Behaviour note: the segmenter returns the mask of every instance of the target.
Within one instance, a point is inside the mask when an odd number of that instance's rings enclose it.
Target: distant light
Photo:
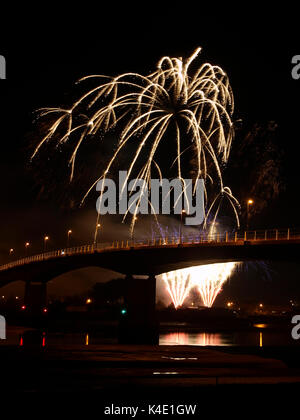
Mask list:
[[[72,232],[72,230],[68,230],[68,234],[71,234]]]
[[[86,334],[85,341],[85,345],[89,345],[89,334]]]
[[[26,305],[22,305],[21,308],[23,310],[27,309],[26,308]]]
[[[25,243],[25,247],[27,247],[31,245],[29,244],[31,243],[27,242]]]
[[[47,307],[46,309],[45,307],[43,310],[44,313],[47,313],[48,311]]]
[[[258,323],[260,324],[253,324],[254,327],[257,328],[261,329],[266,328],[267,328],[268,325],[263,323]]]
[[[62,250],[61,255],[64,255],[65,253],[65,251],[63,251]]]
[[[178,372],[172,371],[173,372],[169,371],[164,371],[166,372],[153,372],[153,375],[162,375],[160,374],[165,375],[174,375],[178,374]]]
[[[49,236],[45,236],[44,239],[45,241],[49,240]]]
[[[253,204],[255,202],[251,199],[249,199],[248,202],[248,204]]]
[[[128,312],[127,311],[126,309],[122,309],[121,312],[122,315],[124,315]]]
[[[17,300],[20,298],[17,296],[14,298]]]
[[[260,302],[259,307],[263,307],[263,304],[261,303]]]
[[[88,304],[92,303],[92,299],[88,298],[86,301],[86,304]]]

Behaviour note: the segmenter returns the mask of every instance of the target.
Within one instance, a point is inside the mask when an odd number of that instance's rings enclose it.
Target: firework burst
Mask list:
[[[161,277],[164,282],[166,286],[167,291],[176,309],[182,306],[190,290],[191,285],[190,280],[190,273],[187,271],[190,269],[180,269],[182,270],[177,270],[161,274]]]
[[[233,272],[240,264],[236,262],[229,262],[227,263],[220,263],[197,266],[177,270],[162,274],[161,277],[166,286],[166,289],[176,309],[184,304],[184,302],[188,296],[191,288],[196,287],[205,307],[212,307],[217,296],[222,289],[223,285]]]
[[[115,127],[122,127],[117,145],[99,178],[93,182],[83,198],[82,203],[100,179],[105,178],[122,151],[130,142],[134,143],[134,151],[131,157],[124,186],[134,169],[138,174],[138,178],[144,179],[150,192],[151,173],[155,171],[161,179],[164,172],[158,162],[158,148],[167,135],[173,138],[173,147],[170,151],[178,178],[183,180],[183,159],[191,149],[196,157],[194,167],[195,181],[203,177],[206,187],[209,182],[217,186],[217,194],[209,200],[206,189],[207,218],[212,211],[217,216],[223,198],[228,199],[238,222],[237,208],[238,204],[230,189],[223,184],[221,167],[228,159],[234,132],[231,118],[233,113],[234,105],[233,95],[227,75],[220,67],[205,63],[195,68],[194,62],[202,49],[198,47],[188,59],[163,57],[158,62],[155,71],[146,76],[136,73],[127,73],[112,77],[101,75],[93,75],[82,78],[79,82],[97,81],[96,85],[81,96],[68,108],[42,108],[38,116],[50,118],[52,121],[46,134],[35,148],[32,158],[36,156],[44,145],[52,141],[57,145],[72,144],[72,150],[69,160],[71,180],[74,175],[76,157],[83,142],[90,136],[99,135],[99,141],[103,141],[103,133]],[[131,226],[132,230],[140,204],[137,200]]]
[[[222,286],[232,273],[238,263],[234,262],[230,262],[226,263],[219,263],[206,265],[195,267],[190,268],[191,272],[192,280],[193,285],[196,286],[199,293],[202,299],[204,306],[208,307],[212,307],[215,300],[217,296],[220,292],[222,290]]]

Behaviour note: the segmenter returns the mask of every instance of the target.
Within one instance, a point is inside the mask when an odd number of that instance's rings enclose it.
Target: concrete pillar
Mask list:
[[[156,279],[154,275],[150,275],[147,279],[139,279],[129,275],[125,279],[126,283],[124,301],[124,307],[120,314],[119,331],[119,342],[129,344],[158,344],[159,338],[158,325],[155,308],[156,290]]]
[[[42,283],[30,282],[29,281],[25,283],[24,303],[29,311],[34,311],[41,312],[44,307],[46,306],[47,302],[47,286],[46,282]]]

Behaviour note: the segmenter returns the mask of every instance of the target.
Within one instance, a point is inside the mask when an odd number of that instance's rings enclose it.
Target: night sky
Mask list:
[[[75,81],[85,75],[99,73],[113,75],[129,71],[146,74],[152,71],[162,55],[187,57],[198,46],[203,47],[201,56],[203,60],[221,66],[228,74],[235,98],[234,120],[242,120],[241,128],[236,134],[235,143],[241,142],[244,135],[254,124],[267,125],[270,120],[277,124],[274,140],[281,157],[280,170],[284,187],[278,196],[259,214],[254,215],[252,221],[253,227],[289,227],[299,228],[299,138],[300,124],[299,120],[300,80],[292,80],[291,73],[293,56],[300,53],[300,43],[292,24],[283,32],[281,20],[253,21],[245,26],[240,18],[241,29],[234,25],[224,24],[219,26],[216,22],[202,26],[200,18],[197,24],[179,23],[166,25],[163,20],[136,23],[135,19],[123,21],[118,30],[111,18],[102,22],[87,24],[87,15],[80,23],[74,22],[70,27],[61,19],[54,21],[50,19],[31,19],[18,26],[18,36],[12,36],[14,29],[10,28],[1,36],[0,53],[5,56],[7,63],[7,80],[0,80],[0,120],[1,124],[0,185],[1,189],[0,222],[0,262],[7,261],[9,248],[15,248],[17,255],[22,255],[25,242],[30,241],[34,252],[41,252],[44,234],[50,235],[50,247],[57,248],[66,246],[66,231],[71,228],[74,232],[72,240],[77,243],[91,243],[96,214],[92,203],[83,209],[68,208],[68,183],[61,179],[62,169],[57,167],[57,185],[64,185],[66,198],[48,195],[46,183],[42,195],[36,181],[37,175],[28,164],[31,143],[35,140],[33,113],[38,107],[59,105],[70,99]],[[268,293],[269,288],[278,289],[278,296],[283,288],[288,291],[282,295],[284,299],[300,292],[298,264],[291,266],[288,280],[286,276],[287,265],[272,264],[275,272],[271,280],[253,271],[252,275],[241,275],[228,285],[228,295],[252,295],[258,298]],[[126,237],[126,227],[120,227],[113,220],[108,220],[103,232],[104,240]],[[75,274],[78,281],[78,291],[96,281],[114,277],[113,273],[99,273],[92,279],[92,273]],[[61,283],[62,292],[70,293],[70,289],[65,281]],[[44,162],[56,171],[55,160]],[[138,226],[136,235],[143,234]],[[233,178],[231,186],[234,192],[235,183]],[[66,167],[65,179],[70,175]],[[250,163],[255,169],[255,160]],[[240,171],[244,170],[241,162]],[[259,277],[260,281],[252,282]]]

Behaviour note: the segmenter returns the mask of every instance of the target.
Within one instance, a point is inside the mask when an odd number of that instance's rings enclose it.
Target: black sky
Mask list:
[[[9,17],[0,39],[0,54],[5,56],[7,63],[7,80],[0,80],[0,118],[1,128],[0,181],[1,195],[0,218],[0,243],[1,261],[5,260],[9,247],[22,248],[20,244],[28,240],[35,244],[37,252],[45,232],[54,238],[52,246],[64,246],[65,231],[77,222],[78,240],[90,240],[92,229],[87,233],[86,225],[94,223],[91,211],[73,214],[42,198],[38,200],[32,173],[27,170],[28,152],[28,134],[32,129],[33,111],[40,107],[61,104],[68,98],[77,79],[88,74],[116,74],[128,71],[147,73],[153,70],[158,59],[163,55],[187,57],[197,46],[203,46],[202,59],[223,67],[229,76],[235,99],[235,119],[241,118],[245,126],[258,122],[262,123],[273,120],[278,124],[280,144],[285,154],[284,169],[287,187],[285,194],[267,214],[270,224],[298,227],[299,202],[297,198],[299,177],[299,143],[300,123],[299,119],[300,81],[291,78],[291,57],[300,53],[300,41],[297,29],[291,22],[286,30],[285,16],[265,20],[258,18],[258,13],[245,25],[245,14],[241,13],[236,19],[239,25],[226,23],[226,18],[221,25],[207,16],[189,21],[184,19],[179,10],[175,12],[176,20],[162,18],[158,12],[148,21],[124,17],[119,26],[112,13],[91,19],[84,8],[82,18],[74,20],[71,13],[69,20],[57,15],[55,19],[44,11],[18,22]],[[82,233],[78,220],[82,217]]]

